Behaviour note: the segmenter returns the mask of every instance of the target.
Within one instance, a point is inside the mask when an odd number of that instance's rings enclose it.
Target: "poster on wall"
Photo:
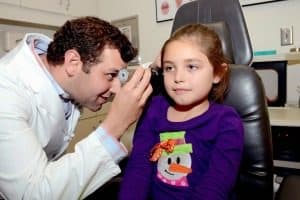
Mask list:
[[[255,5],[267,3],[282,1],[285,1],[283,0],[239,0],[241,5],[242,6],[246,6]]]
[[[180,6],[181,6],[186,3],[193,1],[195,0],[155,0],[156,10],[156,20],[157,22],[161,22],[171,20],[175,17],[176,12]]]

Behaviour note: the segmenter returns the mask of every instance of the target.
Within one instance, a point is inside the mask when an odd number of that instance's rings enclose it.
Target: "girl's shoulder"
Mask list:
[[[214,112],[217,112],[221,114],[227,113],[231,113],[236,115],[239,116],[238,112],[237,111],[234,107],[224,104],[217,103],[215,102],[211,102],[210,105],[210,110]]]
[[[164,109],[162,108],[167,107],[169,106],[169,103],[165,96],[161,95],[155,95],[157,96],[153,96],[149,99],[148,106],[148,107],[152,107]]]
[[[163,113],[165,113],[169,105],[168,101],[167,100],[164,96],[158,95],[157,96],[153,96],[149,98],[146,104],[144,111],[143,110],[144,115],[145,115],[151,118],[155,118],[164,116]],[[159,112],[159,116],[158,114]]]
[[[228,125],[233,123],[237,124],[242,125],[242,117],[234,107],[228,105],[216,103],[212,103],[211,106],[210,111],[211,109],[211,116],[214,116],[215,119],[222,124],[225,124],[225,126],[229,126]]]

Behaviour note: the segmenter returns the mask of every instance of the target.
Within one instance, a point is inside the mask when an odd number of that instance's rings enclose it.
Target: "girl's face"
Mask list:
[[[163,59],[163,63],[164,83],[166,90],[168,94],[173,100],[177,106],[189,107],[190,106],[208,103],[208,94],[209,94],[213,84],[219,82],[220,78],[214,75],[213,67],[210,63],[206,55],[202,53],[197,45],[193,43],[186,40],[176,40],[171,42],[166,46]]]

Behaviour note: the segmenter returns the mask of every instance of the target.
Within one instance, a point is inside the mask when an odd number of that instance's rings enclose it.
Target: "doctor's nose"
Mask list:
[[[120,91],[122,85],[121,81],[117,78],[115,78],[112,83],[111,85],[110,92],[114,94],[115,94]]]
[[[116,94],[120,91],[121,87],[121,83],[119,79],[117,78],[115,79],[114,79],[109,90],[107,91],[105,95],[108,97],[108,100],[106,101],[110,102],[114,99],[115,95]]]

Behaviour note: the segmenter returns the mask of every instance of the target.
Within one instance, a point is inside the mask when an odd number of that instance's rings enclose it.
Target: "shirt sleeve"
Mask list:
[[[127,156],[128,152],[125,146],[114,138],[114,137],[109,134],[108,134],[106,130],[100,126],[96,130],[96,134],[98,138],[105,148],[109,153],[112,157],[115,162],[118,163],[124,158]]]
[[[211,152],[211,157],[209,161],[209,166],[207,170],[201,179],[195,187],[192,195],[191,199],[222,200],[230,198],[232,192],[234,188],[237,178],[240,164],[242,156],[244,142],[243,135],[243,128],[241,120],[237,113],[231,109],[226,111],[219,117],[218,127],[218,133],[216,137],[215,144]]]

